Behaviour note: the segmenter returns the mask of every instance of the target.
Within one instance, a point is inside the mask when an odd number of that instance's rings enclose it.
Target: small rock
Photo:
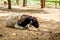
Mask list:
[[[0,38],[1,37],[4,35],[0,34]]]
[[[38,37],[35,39],[40,39]]]
[[[52,33],[52,31],[49,32]]]
[[[14,36],[18,34],[14,33],[12,33],[13,36],[14,34]]]

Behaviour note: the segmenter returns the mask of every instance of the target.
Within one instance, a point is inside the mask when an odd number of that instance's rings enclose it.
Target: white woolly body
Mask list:
[[[12,14],[7,18],[6,25],[6,26],[10,27],[14,27],[14,26],[16,23],[18,19],[21,19],[19,18],[23,15],[17,14]]]

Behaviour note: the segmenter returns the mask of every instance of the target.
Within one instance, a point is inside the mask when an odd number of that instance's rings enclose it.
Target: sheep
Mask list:
[[[6,22],[7,26],[16,28],[25,29],[29,28],[31,25],[35,27],[36,28],[40,27],[39,26],[39,24],[36,18],[32,16],[28,15],[18,15],[14,16],[15,15],[8,17],[7,24]]]

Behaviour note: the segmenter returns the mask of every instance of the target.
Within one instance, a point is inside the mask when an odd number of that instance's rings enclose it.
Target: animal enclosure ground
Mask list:
[[[14,9],[8,10],[9,9],[0,8],[0,40],[60,40],[60,9],[54,9],[46,8],[42,9],[36,8],[38,9],[34,8],[29,8],[31,9],[27,8],[22,8],[20,9],[16,8],[18,9]],[[24,30],[17,29],[13,28],[6,27],[6,18],[11,14],[17,14],[15,13],[24,14],[31,15],[37,17],[37,18],[39,22],[39,26],[40,24],[39,28],[35,29],[37,28],[32,27],[28,29]]]

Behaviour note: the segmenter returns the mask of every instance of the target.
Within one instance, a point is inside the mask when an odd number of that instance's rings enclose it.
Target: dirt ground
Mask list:
[[[60,40],[60,9],[54,9],[46,8],[42,9],[36,8],[28,8],[30,9],[26,8],[17,9],[19,8],[15,9],[14,8],[10,10],[9,10],[5,8],[0,8],[0,40]],[[17,29],[13,28],[6,27],[6,19],[10,14],[14,14],[15,13],[26,14],[31,15],[37,17],[37,18],[39,22],[39,26],[40,24],[39,28],[35,29],[37,28],[32,27],[28,29],[24,30]]]

